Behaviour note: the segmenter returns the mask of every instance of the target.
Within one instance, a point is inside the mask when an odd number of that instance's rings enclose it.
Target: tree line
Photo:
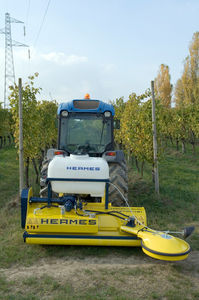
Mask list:
[[[147,91],[143,94],[138,96],[134,93],[130,95],[128,100],[125,103],[124,98],[117,98],[113,103],[116,113],[116,118],[120,119],[120,130],[115,130],[115,140],[120,147],[126,151],[128,157],[134,157],[136,166],[139,172],[143,175],[143,171],[144,163],[147,162],[153,165],[153,147],[152,124],[152,109],[151,105],[150,91]],[[164,151],[168,144],[171,143],[176,146],[176,150],[179,151],[180,147],[183,154],[186,150],[186,146],[188,143],[192,145],[193,153],[195,154],[196,145],[199,139],[199,104],[192,105],[188,105],[185,107],[165,107],[162,103],[160,99],[156,99],[156,114],[158,146],[158,159],[160,160],[164,153]]]

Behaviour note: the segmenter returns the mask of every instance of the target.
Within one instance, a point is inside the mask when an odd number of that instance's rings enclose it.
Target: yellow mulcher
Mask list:
[[[59,105],[58,112],[59,133],[58,138],[58,150],[54,149],[48,150],[47,156],[43,164],[40,182],[41,186],[40,197],[34,197],[31,189],[23,189],[21,197],[21,224],[25,231],[23,236],[26,243],[31,244],[66,245],[124,246],[141,246],[146,254],[156,259],[173,261],[186,259],[190,251],[190,245],[183,240],[164,232],[153,230],[147,227],[146,213],[144,207],[129,207],[127,199],[128,188],[127,181],[127,171],[123,151],[114,149],[113,129],[119,127],[118,122],[113,119],[114,113],[113,106],[98,100],[90,100],[87,94],[85,99],[75,100]],[[186,237],[192,233],[194,227],[188,227],[182,233]]]

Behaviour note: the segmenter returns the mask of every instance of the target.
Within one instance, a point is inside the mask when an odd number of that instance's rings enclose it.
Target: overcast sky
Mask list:
[[[29,75],[39,71],[39,76],[35,84],[43,88],[40,98],[45,99],[55,99],[59,102],[67,101],[76,98],[82,98],[87,91],[93,99],[111,100],[123,96],[127,99],[129,94],[133,92],[140,94],[150,87],[150,81],[156,77],[160,64],[165,63],[170,67],[171,80],[174,85],[181,75],[183,68],[183,61],[188,54],[188,48],[194,32],[199,31],[199,0],[193,0],[187,1],[183,0],[68,0],[0,0],[0,29],[5,26],[5,13],[9,12],[11,17],[23,21],[26,28],[26,34],[24,38],[23,24],[12,23],[12,39],[30,45],[30,60],[28,56],[28,48],[13,47],[16,80],[21,76],[24,83]],[[4,85],[4,35],[0,35],[0,101],[3,101]]]

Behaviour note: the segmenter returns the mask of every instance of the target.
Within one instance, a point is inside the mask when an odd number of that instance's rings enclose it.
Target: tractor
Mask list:
[[[31,188],[22,190],[21,199],[21,227],[26,230],[23,235],[24,242],[28,244],[67,245],[110,246],[141,246],[143,251],[151,257],[162,260],[181,260],[186,258],[191,250],[189,244],[183,240],[173,236],[166,232],[150,229],[147,225],[146,213],[144,207],[130,207],[128,203],[128,183],[127,168],[123,151],[116,149],[114,141],[114,129],[119,129],[119,122],[114,119],[114,109],[112,105],[99,100],[90,99],[88,93],[84,99],[77,99],[58,105],[58,149],[49,149],[42,166],[40,183],[41,187],[40,197],[35,197]],[[182,232],[186,237],[192,233],[193,228],[189,227]]]
[[[46,183],[47,173],[49,163],[55,155],[61,154],[65,156],[76,155],[87,155],[90,157],[101,157],[107,161],[109,168],[109,172],[110,182],[117,186],[126,198],[128,194],[128,181],[127,168],[123,151],[121,150],[115,150],[114,135],[114,129],[119,129],[119,121],[114,119],[114,110],[113,106],[98,100],[90,100],[87,93],[84,100],[74,100],[71,102],[64,103],[59,106],[58,111],[58,150],[54,149],[50,149],[47,154],[47,156],[42,165],[40,184],[41,185],[40,196],[47,196],[47,187]],[[114,206],[126,206],[124,199],[120,193],[112,186],[110,184],[109,191],[109,201]],[[99,201],[99,199],[94,199],[94,198],[89,201]]]

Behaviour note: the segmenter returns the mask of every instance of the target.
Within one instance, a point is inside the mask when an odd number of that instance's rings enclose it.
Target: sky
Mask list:
[[[11,23],[12,39],[30,47],[13,47],[15,74],[16,82],[20,76],[23,83],[28,81],[28,76],[38,72],[39,76],[35,82],[35,86],[43,88],[38,99],[56,99],[59,103],[79,98],[83,98],[85,93],[89,93],[93,99],[100,99],[106,101],[113,100],[123,96],[126,101],[132,92],[140,94],[150,87],[151,82],[157,75],[159,68],[162,63],[169,66],[173,86],[181,76],[183,69],[183,61],[189,53],[189,45],[192,39],[193,33],[199,30],[199,0],[193,0],[115,0],[0,0],[0,28],[5,28],[5,13],[9,13],[11,17],[24,22],[24,24]],[[0,102],[3,102],[4,92],[5,58],[5,36],[0,33]],[[28,48],[30,52],[30,59],[28,55]],[[26,34],[24,37],[24,25]]]

